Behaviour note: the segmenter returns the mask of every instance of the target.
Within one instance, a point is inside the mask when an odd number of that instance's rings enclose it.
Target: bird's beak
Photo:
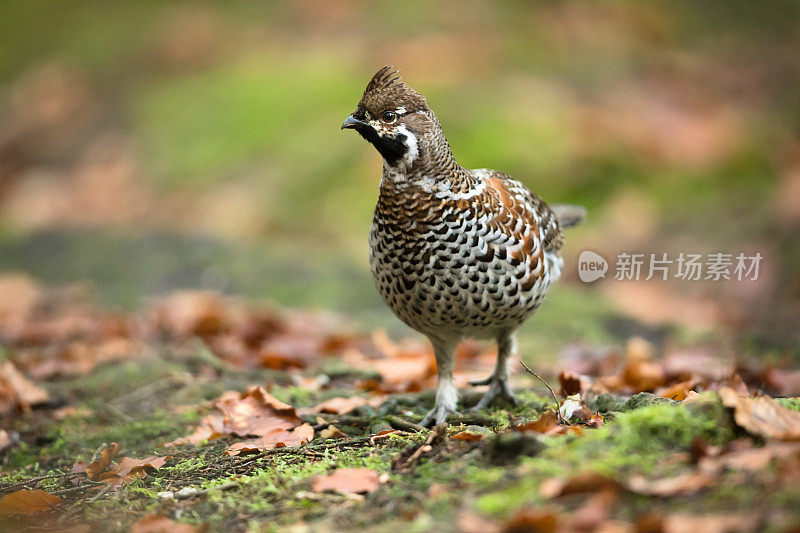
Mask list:
[[[342,123],[341,129],[356,129],[360,127],[368,127],[368,124],[365,122],[355,118],[352,114]]]

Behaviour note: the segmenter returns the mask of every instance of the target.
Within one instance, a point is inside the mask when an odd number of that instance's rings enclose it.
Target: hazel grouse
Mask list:
[[[497,364],[491,376],[474,384],[490,386],[474,409],[482,409],[497,399],[517,403],[508,383],[508,364],[516,349],[515,331],[541,303],[552,284],[560,275],[563,262],[558,253],[564,241],[562,229],[580,223],[585,213],[580,206],[547,205],[520,182],[497,170],[462,168],[454,158],[438,120],[422,95],[404,84],[392,66],[386,66],[372,77],[354,113],[345,120],[341,127],[355,130],[378,150],[384,160],[379,196],[370,233],[370,266],[380,294],[392,311],[405,323],[428,337],[433,345],[439,379],[434,408],[422,420],[423,425],[441,424],[456,411],[458,394],[452,378],[456,346],[463,337],[496,339],[498,346]]]

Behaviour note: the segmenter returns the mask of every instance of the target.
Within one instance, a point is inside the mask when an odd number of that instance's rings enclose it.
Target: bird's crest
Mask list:
[[[382,68],[372,77],[365,90],[365,94],[386,88],[397,82],[402,83],[401,77],[398,70],[393,65],[387,65]]]
[[[404,107],[407,112],[415,112],[429,109],[424,97],[405,84],[402,80],[398,69],[391,65],[387,65],[376,72],[367,85],[359,105],[360,108],[368,110],[375,116],[390,107]]]

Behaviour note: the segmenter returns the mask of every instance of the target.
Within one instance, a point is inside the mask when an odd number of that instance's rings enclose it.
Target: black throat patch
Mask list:
[[[408,149],[405,143],[408,137],[404,134],[400,133],[392,137],[381,137],[371,126],[357,128],[358,133],[375,147],[388,164],[393,165],[407,153]]]

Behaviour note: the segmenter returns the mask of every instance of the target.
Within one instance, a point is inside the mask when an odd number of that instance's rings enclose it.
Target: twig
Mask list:
[[[4,487],[0,487],[0,492],[12,492],[21,488],[31,483],[35,483],[44,480],[69,476],[74,475],[71,471],[67,473],[63,473],[47,475],[31,478],[18,482],[12,484]]]
[[[385,420],[397,429],[405,430],[409,430],[417,432],[425,431],[423,430],[427,429],[418,424],[405,420],[399,416],[393,415],[388,415]]]
[[[97,486],[106,484],[102,482],[96,482],[89,480],[85,480],[82,484],[74,487],[67,488],[52,492],[49,494],[56,495],[61,495],[88,489]]]
[[[472,413],[458,414],[450,417],[449,422],[454,425],[460,424],[469,425],[476,425],[486,427],[493,426],[495,422],[491,417],[474,412]]]
[[[550,386],[544,379],[531,369],[522,361],[520,359],[520,363],[526,372],[534,376],[546,386],[552,396],[553,400],[554,400],[557,417],[560,423],[566,423],[560,413],[560,408],[559,403],[555,394],[553,390]]]
[[[109,492],[112,490],[113,486],[109,484],[104,488],[100,490],[97,494],[90,499],[89,499],[87,503],[89,504],[93,503],[97,501],[103,497]]]

